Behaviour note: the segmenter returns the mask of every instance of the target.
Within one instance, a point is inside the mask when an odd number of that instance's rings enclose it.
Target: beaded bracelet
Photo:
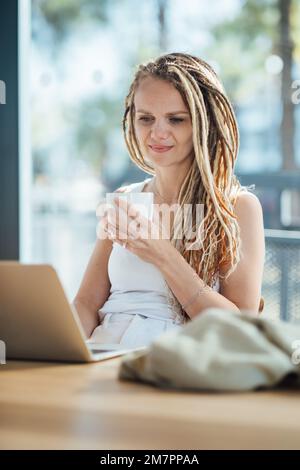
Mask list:
[[[197,291],[186,303],[181,305],[183,310],[187,311],[186,310],[186,308],[192,304],[199,295],[205,292],[209,293],[211,292],[215,292],[209,286],[205,285]]]

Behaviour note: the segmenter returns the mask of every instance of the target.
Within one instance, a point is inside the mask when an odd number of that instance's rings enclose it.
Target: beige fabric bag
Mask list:
[[[279,385],[286,377],[289,383],[300,387],[300,325],[267,319],[254,317],[246,311],[239,314],[219,309],[212,308],[204,311],[191,321],[178,330],[168,332],[161,335],[144,351],[131,353],[123,357],[119,370],[119,379],[140,381],[145,382],[164,388],[223,391],[243,391]]]

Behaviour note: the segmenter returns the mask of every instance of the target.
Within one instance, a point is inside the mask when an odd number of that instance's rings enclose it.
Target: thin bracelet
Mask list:
[[[181,305],[184,311],[185,310],[186,312],[186,308],[192,304],[197,297],[201,294],[205,292],[213,292],[213,291],[209,286],[205,285],[196,292],[186,303]]]

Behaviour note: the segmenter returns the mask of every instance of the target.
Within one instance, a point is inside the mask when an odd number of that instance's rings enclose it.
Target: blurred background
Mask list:
[[[263,290],[265,301],[265,315],[275,319],[280,317],[290,321],[299,321],[300,313],[300,96],[300,2],[295,0],[148,0],[32,0],[25,16],[30,37],[28,60],[24,65],[28,72],[27,92],[30,96],[27,118],[31,136],[23,144],[28,149],[27,166],[20,174],[21,183],[31,198],[20,202],[21,212],[26,213],[26,220],[21,227],[21,262],[51,263],[57,270],[70,300],[75,296],[96,239],[96,206],[105,192],[112,191],[123,184],[142,180],[148,176],[131,163],[123,140],[121,124],[125,98],[137,64],[168,52],[186,52],[200,56],[212,65],[222,80],[235,109],[240,131],[240,148],[236,171],[244,185],[256,184],[254,190],[263,205],[267,248]]]

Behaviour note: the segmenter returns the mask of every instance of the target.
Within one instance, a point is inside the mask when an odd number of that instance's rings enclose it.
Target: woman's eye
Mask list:
[[[181,118],[170,118],[170,121],[175,124],[182,122],[184,120]],[[142,117],[141,116],[140,121],[147,122],[149,122],[153,119],[149,117]]]
[[[152,118],[146,117],[141,117],[140,120],[145,122],[149,122],[151,119]]]
[[[183,121],[183,119],[181,118],[170,118],[170,121],[174,123],[178,123]]]

